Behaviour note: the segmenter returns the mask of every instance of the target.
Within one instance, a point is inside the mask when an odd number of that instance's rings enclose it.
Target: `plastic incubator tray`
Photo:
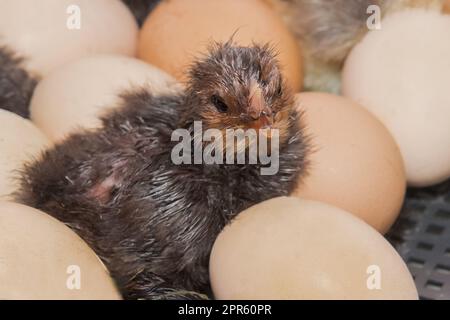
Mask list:
[[[406,262],[414,278],[421,299],[450,300],[450,179],[446,182],[432,188],[420,189],[412,189],[408,190],[405,202],[399,218],[387,236],[391,242]]]

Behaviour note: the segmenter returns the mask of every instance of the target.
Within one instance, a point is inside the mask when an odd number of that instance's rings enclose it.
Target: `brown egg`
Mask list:
[[[11,112],[0,109],[0,200],[7,200],[11,199],[10,195],[16,190],[18,182],[19,171],[24,163],[38,157],[43,150],[50,146],[50,142],[46,136],[36,127],[29,121]]]
[[[444,10],[443,8],[444,13],[446,13],[450,14],[450,0],[446,0],[446,2],[444,4]]]
[[[363,221],[340,209],[319,202],[282,197],[263,202],[240,213],[233,222],[224,229],[215,242],[210,259],[210,274],[212,287],[215,297],[219,299],[418,299],[417,292],[412,278],[404,262],[391,245],[377,232]]]
[[[305,114],[304,120],[307,132],[310,136],[314,151],[311,155],[309,173],[299,184],[293,195],[308,199],[322,201],[341,208],[354,214],[382,233],[386,232],[393,223],[397,217],[403,202],[406,185],[406,181],[402,158],[399,150],[395,142],[385,127],[363,107],[348,99],[330,94],[320,93],[303,93],[296,96],[298,106]]]
[[[250,45],[254,42],[259,43],[272,43],[279,52],[279,59],[284,70],[285,77],[295,90],[300,90],[302,86],[302,73],[301,52],[295,39],[290,33],[279,16],[265,3],[260,0],[172,0],[161,2],[146,20],[140,35],[138,54],[141,58],[161,68],[181,80],[186,80],[186,72],[189,65],[199,53],[204,53],[208,44],[212,40],[222,42],[228,41],[234,34],[233,39],[240,45]]]
[[[145,86],[155,94],[174,90],[178,85],[172,77],[159,69],[137,59],[115,55],[94,55],[89,57],[70,63],[52,72],[39,83],[32,97],[30,111],[32,121],[40,128],[54,141],[59,141],[75,130],[82,128],[89,129],[101,127],[100,117],[109,110],[119,105],[119,95],[125,91],[133,88],[138,89]]]
[[[72,231],[62,223],[42,212],[26,206],[8,202],[0,202],[0,266],[0,299],[120,299],[120,296],[106,269],[100,260],[88,246]]]
[[[134,55],[137,47],[138,27],[134,18],[126,6],[119,0],[41,0],[37,1],[21,0],[1,0],[0,5],[0,45],[7,45],[26,58],[25,65],[28,70],[40,75],[46,74],[53,69],[66,63],[94,53],[114,53],[126,55]]]

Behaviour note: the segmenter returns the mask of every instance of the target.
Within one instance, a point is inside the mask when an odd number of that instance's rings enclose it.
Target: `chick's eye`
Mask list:
[[[215,95],[213,95],[211,99],[212,102],[215,107],[218,111],[223,113],[227,112],[228,108],[228,107],[224,101],[219,96]]]

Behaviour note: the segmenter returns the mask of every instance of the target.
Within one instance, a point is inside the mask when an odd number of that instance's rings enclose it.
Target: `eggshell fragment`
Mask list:
[[[296,96],[297,107],[304,113],[303,121],[306,127],[306,134],[310,137],[313,151],[309,157],[309,165],[308,174],[299,181],[298,186],[293,195],[308,199],[325,202],[343,209],[357,216],[382,233],[386,233],[396,219],[403,203],[406,185],[406,180],[402,157],[394,140],[384,125],[365,109],[349,99],[325,93],[303,93]]]
[[[44,150],[50,146],[50,142],[46,136],[36,127],[29,121],[11,112],[0,109],[0,200],[6,200],[11,199],[11,195],[16,189],[18,185],[18,179],[20,175],[20,170],[25,162],[30,161],[39,156]]]
[[[300,90],[303,82],[301,52],[297,42],[279,16],[264,1],[258,0],[172,0],[162,2],[154,9],[145,22],[140,34],[138,53],[139,57],[163,69],[180,80],[185,81],[187,76],[186,72],[191,62],[202,53],[204,53],[210,41],[226,42],[232,38],[237,43],[241,45],[251,45],[255,42],[262,44],[271,43],[279,53],[279,59],[284,71],[285,77],[294,90]]]
[[[119,0],[41,0],[37,1],[21,0],[1,0],[0,5],[0,41],[2,45],[7,45],[26,58],[24,64],[27,70],[40,75],[46,74],[53,69],[66,63],[94,53],[114,53],[133,56],[136,52],[138,29],[137,23],[128,8]]]
[[[90,248],[76,234],[63,224],[41,211],[25,206],[9,202],[0,202],[0,266],[0,300],[27,299],[120,299],[120,296],[113,282],[103,264]]]
[[[109,110],[119,105],[119,95],[128,90],[138,90],[145,87],[155,94],[167,92],[179,88],[174,79],[159,69],[137,59],[113,55],[95,55],[76,61],[56,70],[43,79],[36,88],[32,98],[30,110],[32,121],[40,128],[54,141],[60,141],[72,132],[80,128],[90,129],[101,127],[100,117]]]
[[[391,132],[398,144],[405,162],[408,183],[412,186],[429,186],[450,178],[450,32],[450,16],[430,11],[420,10],[410,10],[393,14],[384,19],[381,30],[369,32],[361,42],[352,51],[345,64],[342,77],[343,83],[343,94],[362,104],[380,119]]]
[[[252,207],[239,214],[235,220],[223,230],[215,242],[210,259],[210,272],[212,287],[215,297],[219,299],[418,299],[414,282],[405,264],[395,250],[379,233],[356,217],[340,209],[318,202],[283,197],[270,200]]]

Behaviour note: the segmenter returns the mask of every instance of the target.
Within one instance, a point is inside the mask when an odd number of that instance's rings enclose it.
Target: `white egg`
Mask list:
[[[342,77],[344,95],[353,99],[366,107],[382,121],[390,131],[399,145],[405,164],[408,183],[413,186],[426,186],[441,182],[450,177],[450,16],[423,10],[410,10],[389,15],[382,22],[381,30],[371,31],[352,51],[345,64]]]
[[[38,157],[40,153],[50,146],[50,141],[42,132],[29,121],[11,112],[0,109],[0,200],[12,199],[10,195],[16,190],[18,183],[18,179],[20,176],[20,170],[23,164]]]
[[[28,70],[40,75],[45,74],[55,68],[73,60],[95,53],[114,53],[133,56],[136,52],[138,32],[137,23],[128,8],[119,0],[41,0],[37,1],[21,0],[1,0],[0,5],[0,43],[13,49],[19,54],[26,58],[25,65]]]
[[[46,214],[36,209],[10,202],[0,202],[0,300],[29,299],[115,299],[121,298],[104,265],[87,244],[65,225]]]
[[[101,126],[100,117],[109,110],[119,105],[119,95],[130,89],[136,90],[145,87],[155,94],[176,90],[178,86],[174,79],[159,69],[137,59],[114,55],[95,55],[68,64],[56,70],[43,79],[36,88],[31,101],[30,111],[32,121],[40,128],[54,141],[59,141],[78,128],[97,128]]]
[[[390,244],[376,231],[361,220],[342,210],[319,202],[283,197],[279,197],[256,205],[240,213],[221,233],[214,244],[210,259],[210,275],[212,287],[215,297],[219,299],[387,299],[418,299],[417,291],[411,275],[402,259]]]

